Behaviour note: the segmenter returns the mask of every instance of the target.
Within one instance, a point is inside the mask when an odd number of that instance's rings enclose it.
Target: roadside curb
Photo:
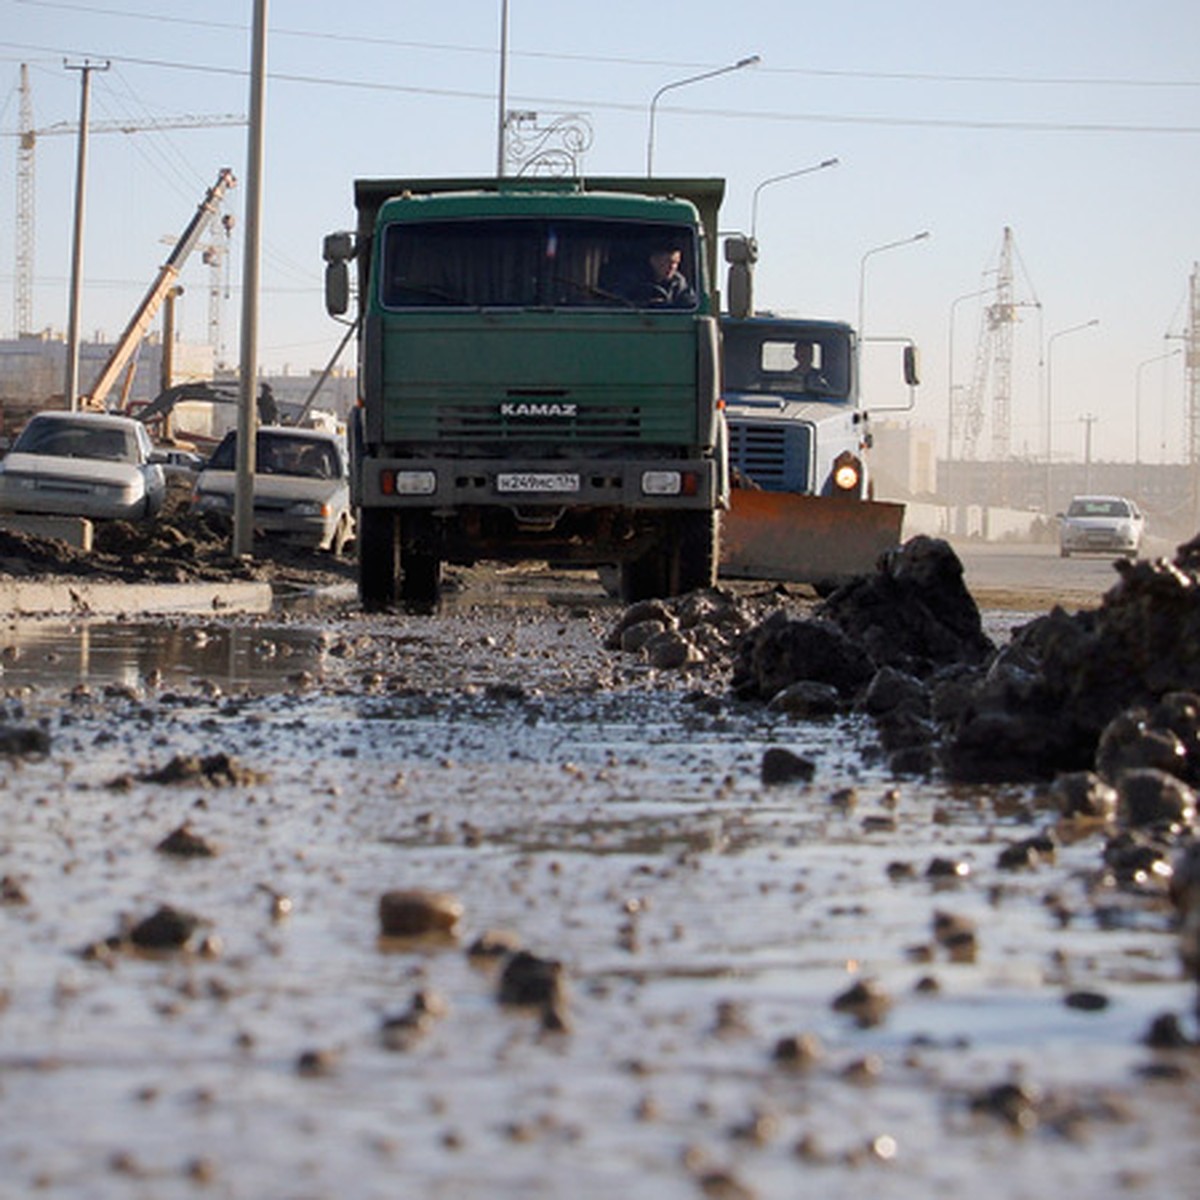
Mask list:
[[[220,583],[138,584],[114,582],[90,583],[75,579],[68,583],[0,580],[0,615],[103,615],[194,612],[241,612],[264,613],[270,611],[273,591],[269,583],[253,582]]]

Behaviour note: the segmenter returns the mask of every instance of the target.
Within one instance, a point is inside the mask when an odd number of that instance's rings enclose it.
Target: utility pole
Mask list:
[[[1085,450],[1084,457],[1085,465],[1084,488],[1085,494],[1090,494],[1092,489],[1091,485],[1092,445],[1092,428],[1099,418],[1092,414],[1086,414],[1079,418],[1085,427]]]
[[[256,387],[258,356],[258,298],[261,258],[262,171],[264,152],[264,121],[267,43],[267,0],[254,0],[251,57],[250,118],[247,155],[247,193],[245,205],[246,229],[243,248],[243,299],[241,321],[237,448],[234,508],[233,552],[235,556],[248,557],[252,554],[253,534],[253,497],[258,425],[256,403]]]
[[[16,248],[14,283],[14,307],[15,333],[18,338],[32,331],[32,266],[35,242],[34,229],[34,150],[36,138],[33,128],[33,111],[27,64],[20,65],[20,124],[17,171]]]
[[[79,354],[79,336],[86,174],[91,73],[95,70],[107,71],[111,65],[107,60],[101,64],[86,59],[80,64],[72,64],[64,60],[64,69],[80,71],[81,89],[71,275],[64,397],[68,410],[76,411],[78,404]]]

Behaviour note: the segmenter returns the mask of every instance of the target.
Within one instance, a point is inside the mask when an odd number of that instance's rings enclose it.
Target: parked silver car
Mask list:
[[[261,427],[257,433],[254,487],[254,528],[260,533],[341,554],[355,535],[343,441],[339,436],[325,431],[281,426]],[[236,480],[236,431],[230,431],[221,441],[196,480],[191,506],[196,511],[233,515]]]
[[[49,411],[32,416],[0,464],[0,511],[75,516],[88,518],[137,520],[156,516],[162,508],[167,490],[162,466],[153,460],[153,447],[145,426],[130,417],[104,413]]]
[[[1067,558],[1073,553],[1115,553],[1134,558],[1139,553],[1144,529],[1144,518],[1134,502],[1119,496],[1085,496],[1073,497],[1065,514],[1060,514],[1060,555]]]

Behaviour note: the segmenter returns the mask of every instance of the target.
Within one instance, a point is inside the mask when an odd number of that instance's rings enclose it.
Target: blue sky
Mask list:
[[[593,132],[585,173],[640,174],[646,165],[649,102],[659,87],[758,53],[760,64],[664,93],[656,111],[654,173],[727,179],[723,229],[749,229],[754,191],[766,179],[837,156],[839,166],[761,189],[757,209],[759,304],[779,310],[855,320],[861,298],[867,333],[912,336],[922,348],[925,378],[914,419],[945,432],[952,349],[954,384],[969,380],[979,335],[979,301],[960,301],[949,320],[954,299],[989,285],[1006,225],[1013,229],[1021,320],[1014,332],[1011,443],[1014,454],[1045,455],[1047,340],[1094,317],[1100,324],[1053,340],[1050,359],[1055,458],[1081,458],[1089,415],[1096,459],[1111,459],[1178,460],[1183,452],[1183,356],[1150,361],[1181,346],[1189,278],[1200,255],[1200,8],[1193,0],[988,2],[870,0],[833,7],[786,0],[559,3],[510,0],[508,106],[541,114],[584,114]],[[298,372],[323,365],[342,332],[322,311],[321,236],[353,223],[351,183],[356,176],[489,175],[496,162],[500,0],[324,3],[278,0],[269,7],[261,363]],[[145,0],[0,0],[0,152],[6,161],[0,206],[0,335],[12,333],[18,66],[29,63],[36,128],[76,120],[80,77],[62,61],[111,60],[110,70],[93,74],[92,120],[143,123],[182,116],[247,113],[251,1],[212,0],[201,6]],[[222,165],[245,175],[245,129],[230,127],[94,136],[90,152],[82,330],[117,335],[191,213]],[[41,136],[36,155],[35,326],[65,328],[75,165],[74,136]],[[209,274],[196,257],[184,272],[183,333],[196,341],[206,337]],[[224,342],[236,350],[242,244],[233,239],[233,294],[223,313]],[[904,393],[873,380],[875,404],[901,403]],[[927,229],[929,239],[876,254],[875,248]]]

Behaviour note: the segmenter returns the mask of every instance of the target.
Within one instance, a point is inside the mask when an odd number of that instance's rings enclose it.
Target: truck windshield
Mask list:
[[[728,325],[724,327],[724,382],[727,392],[785,394],[807,394],[844,400],[850,393],[850,341],[845,331],[799,326],[772,330]]]
[[[588,219],[551,220],[540,218],[465,219],[391,224],[384,231],[379,302],[387,309],[438,307],[494,307],[547,308],[567,307],[696,309],[697,250],[694,232],[688,225]]]

